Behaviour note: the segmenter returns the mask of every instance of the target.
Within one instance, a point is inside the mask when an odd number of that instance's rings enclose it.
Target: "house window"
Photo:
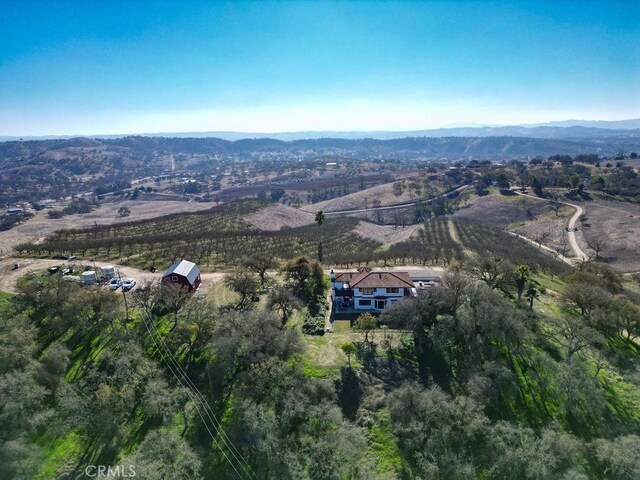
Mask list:
[[[391,293],[395,294],[399,293],[399,288],[395,287],[391,287],[393,288],[388,288],[386,289],[387,293]]]
[[[373,288],[362,288],[362,293],[365,295],[371,295],[373,294],[375,289]]]
[[[178,276],[176,275],[172,275],[171,277],[171,281],[174,282],[178,282]]]
[[[380,309],[381,310],[385,308],[386,302],[385,300],[376,300],[376,309]]]
[[[360,306],[371,306],[371,300],[360,300],[359,303]]]

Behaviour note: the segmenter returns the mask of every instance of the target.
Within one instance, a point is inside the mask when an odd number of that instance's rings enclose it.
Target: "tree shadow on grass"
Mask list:
[[[68,478],[84,478],[87,466],[110,465],[114,464],[122,445],[118,442],[114,442],[116,435],[105,436],[97,434],[91,437],[77,463]]]
[[[359,378],[354,369],[350,367],[343,367],[341,371],[341,379],[336,381],[336,385],[338,396],[338,400],[343,412],[344,416],[351,421],[355,421],[357,411],[360,405],[364,392]]]

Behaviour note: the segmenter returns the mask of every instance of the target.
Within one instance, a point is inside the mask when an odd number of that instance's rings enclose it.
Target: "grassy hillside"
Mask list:
[[[177,479],[213,478],[370,479],[419,478],[534,478],[632,479],[640,472],[640,382],[637,375],[640,347],[629,333],[640,336],[639,310],[618,293],[636,285],[597,265],[561,278],[521,270],[524,294],[519,301],[519,279],[502,270],[503,282],[496,284],[473,264],[445,279],[441,287],[395,305],[380,317],[382,327],[365,334],[344,322],[335,325],[335,332],[317,337],[302,334],[309,312],[324,295],[322,275],[302,272],[294,263],[270,283],[300,295],[288,317],[283,317],[265,293],[258,302],[238,302],[247,283],[232,282],[211,291],[209,300],[176,296],[176,290],[152,290],[129,295],[129,319],[125,315],[120,295],[92,287],[83,288],[44,274],[26,277],[0,311],[0,475],[4,478],[76,478],[89,465],[134,465],[137,476],[151,478],[160,470]],[[354,346],[348,360],[345,345]],[[587,299],[575,294],[589,289]]]

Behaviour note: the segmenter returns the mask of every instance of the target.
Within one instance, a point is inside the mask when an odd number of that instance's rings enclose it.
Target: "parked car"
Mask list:
[[[121,279],[117,278],[112,278],[108,285],[109,289],[113,291],[117,290],[120,286],[122,286],[123,281]]]
[[[132,278],[127,278],[122,281],[122,287],[124,291],[127,291],[133,288],[136,284],[136,280]]]
[[[55,274],[59,272],[60,270],[60,266],[51,266],[53,267],[49,267],[48,270],[49,274]]]

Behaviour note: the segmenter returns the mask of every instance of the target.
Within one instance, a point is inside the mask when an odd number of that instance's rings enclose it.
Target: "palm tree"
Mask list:
[[[535,285],[531,284],[530,283],[525,294],[525,297],[529,299],[529,306],[531,311],[533,308],[533,304],[535,299],[539,299],[539,291],[536,287]]]
[[[316,212],[315,217],[315,222],[320,226],[324,223],[326,218],[325,213],[322,211],[324,210],[320,210]],[[318,246],[318,251],[317,258],[318,256],[318,261],[322,262],[323,258],[323,247],[322,242],[320,239]]]
[[[531,270],[529,266],[525,264],[521,264],[516,266],[516,282],[518,297],[518,301],[520,301],[525,287],[527,283],[531,280]]]

